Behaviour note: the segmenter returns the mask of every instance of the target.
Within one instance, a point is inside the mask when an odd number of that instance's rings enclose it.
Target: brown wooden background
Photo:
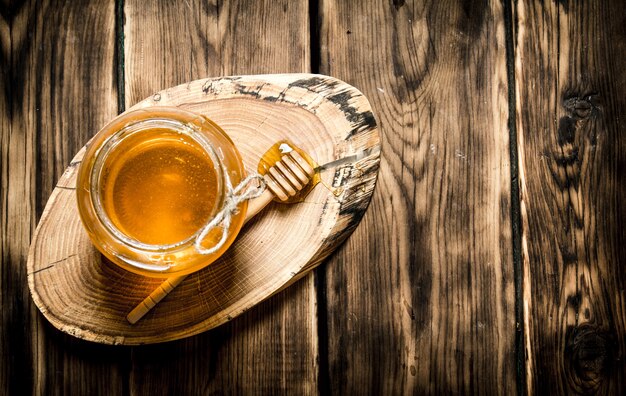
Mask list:
[[[150,395],[161,394],[419,394],[428,393],[533,394],[626,394],[626,179],[626,9],[621,1],[550,1],[546,0],[414,1],[263,0],[259,1],[19,1],[0,0],[0,105],[1,173],[0,394]],[[220,328],[185,340],[143,347],[110,347],[77,340],[52,328],[35,308],[27,289],[25,261],[32,233],[53,186],[76,151],[113,116],[143,98],[169,86],[209,76],[286,72],[317,72],[332,75],[358,87],[369,97],[382,130],[383,150],[380,177],[370,208],[354,234],[324,265],[292,287]]]

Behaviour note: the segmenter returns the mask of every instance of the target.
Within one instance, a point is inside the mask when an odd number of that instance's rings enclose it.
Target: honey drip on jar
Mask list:
[[[282,140],[273,145],[269,150],[264,153],[260,160],[257,171],[261,175],[265,175],[284,155],[293,150],[300,154],[308,163],[313,169],[317,169],[318,165],[308,154],[287,140]],[[302,202],[307,195],[321,180],[319,172],[315,172],[310,182],[293,196],[289,197],[286,201],[282,201],[275,196],[274,201],[285,203],[293,203]],[[297,191],[297,187],[293,189]]]
[[[218,202],[218,175],[212,160],[199,143],[187,135],[166,129],[154,128],[124,138],[110,153],[103,168],[107,170],[101,176],[101,194],[103,207],[112,223],[127,236],[143,243],[157,245],[165,245],[180,242],[194,235],[210,219]]]

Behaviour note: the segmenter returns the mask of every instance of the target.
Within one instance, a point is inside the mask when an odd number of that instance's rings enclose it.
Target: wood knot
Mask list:
[[[560,118],[559,122],[558,131],[558,145],[563,146],[566,144],[573,144],[575,140],[576,127],[577,121],[573,118],[569,116],[565,116]]]
[[[588,323],[577,326],[568,326],[566,333],[565,360],[567,378],[570,385],[577,393],[596,393],[600,390],[604,378],[608,377],[613,368],[615,361],[614,352],[617,346],[611,333],[605,330],[601,330],[596,326]]]
[[[600,96],[596,93],[590,93],[582,95],[571,95],[565,96],[562,100],[562,106],[568,114],[560,118],[558,128],[558,144],[561,146],[574,144],[576,132],[586,120],[597,118],[600,112]]]
[[[580,292],[578,292],[573,295],[567,297],[567,304],[571,306],[577,314],[580,312],[580,309],[582,301],[582,296]]]
[[[574,95],[563,98],[562,104],[565,110],[568,112],[569,116],[575,120],[579,120],[587,118],[593,115],[595,116],[599,111],[599,94],[595,93],[589,93],[582,95]]]
[[[405,5],[405,0],[392,0],[393,5],[397,12],[401,7]]]

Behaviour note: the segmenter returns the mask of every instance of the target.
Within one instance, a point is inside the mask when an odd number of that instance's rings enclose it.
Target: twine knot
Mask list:
[[[265,191],[266,187],[265,179],[261,175],[257,174],[250,175],[243,179],[237,186],[233,188],[227,173],[225,173],[226,195],[222,209],[216,214],[210,222],[206,224],[196,238],[194,246],[198,252],[205,255],[212,254],[216,252],[223,247],[228,236],[228,231],[230,227],[233,214],[237,214],[239,204],[244,201],[258,197]],[[219,241],[213,246],[207,249],[202,246],[202,242],[207,235],[217,227],[221,227],[221,236]]]

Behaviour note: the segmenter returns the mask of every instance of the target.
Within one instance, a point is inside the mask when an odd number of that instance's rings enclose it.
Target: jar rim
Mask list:
[[[90,181],[90,194],[95,214],[107,232],[112,236],[127,245],[139,250],[164,253],[173,251],[192,244],[201,232],[204,226],[200,226],[192,235],[180,241],[168,244],[151,244],[142,242],[126,234],[113,223],[107,214],[102,203],[101,178],[108,157],[123,140],[152,128],[163,128],[184,134],[193,140],[210,158],[214,166],[217,178],[217,199],[205,224],[211,221],[223,204],[225,198],[224,189],[226,171],[224,165],[212,144],[198,127],[191,123],[168,117],[164,115],[155,115],[155,116],[136,120],[125,125],[106,139],[95,154],[94,164],[89,175]]]

